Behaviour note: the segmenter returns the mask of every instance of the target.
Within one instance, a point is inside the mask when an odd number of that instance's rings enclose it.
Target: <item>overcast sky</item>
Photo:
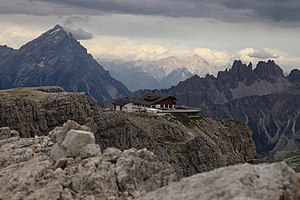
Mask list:
[[[166,0],[0,0],[0,44],[18,48],[23,44],[33,39],[57,24],[64,26],[66,30],[71,31],[95,58],[107,58],[116,57],[124,59],[157,59],[173,55],[181,57],[197,54],[211,62],[222,67],[236,59],[240,59],[245,62],[273,59],[287,71],[293,68],[300,68],[300,0]]]

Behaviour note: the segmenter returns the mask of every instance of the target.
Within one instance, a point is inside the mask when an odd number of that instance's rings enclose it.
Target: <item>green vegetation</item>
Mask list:
[[[167,120],[174,122],[174,121],[183,125],[189,128],[192,128],[194,126],[195,122],[203,118],[200,116],[189,116],[183,113],[173,113],[170,115],[168,115],[172,117]]]

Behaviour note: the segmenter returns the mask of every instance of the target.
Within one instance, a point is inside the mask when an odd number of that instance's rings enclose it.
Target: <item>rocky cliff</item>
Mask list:
[[[271,95],[258,96],[254,96],[235,99],[225,104],[221,104],[212,106],[201,106],[201,115],[209,116],[218,119],[231,118],[247,124],[250,126],[253,133],[253,138],[256,145],[256,149],[259,154],[264,154],[268,152],[272,153],[278,151],[292,151],[300,148],[300,119],[299,115],[300,111],[300,95],[296,94],[269,94]]]
[[[0,89],[4,89],[20,87],[45,86],[61,86],[67,91],[84,92],[88,95],[93,98],[99,103],[107,105],[110,100],[114,98],[119,98],[127,96],[131,94],[129,90],[119,81],[112,78],[108,72],[104,70],[102,66],[98,64],[82,45],[73,37],[71,33],[66,32],[61,26],[57,25],[37,38],[24,45],[19,50],[14,50],[4,46],[0,46]]]
[[[133,148],[141,149],[146,148],[155,153],[159,159],[171,163],[179,178],[201,172],[210,170],[215,168],[249,161],[253,159],[255,155],[255,148],[251,136],[251,131],[246,125],[230,120],[217,121],[209,118],[184,118],[181,116],[158,116],[130,114],[124,114],[116,112],[103,112],[93,100],[83,94],[77,93],[68,93],[59,88],[25,88],[21,89],[5,90],[0,92],[0,127],[9,127],[18,131],[22,137],[32,137],[35,135],[44,135],[57,126],[70,119],[89,126],[95,134],[95,138],[101,149],[105,149],[109,147],[115,147],[122,150]]]

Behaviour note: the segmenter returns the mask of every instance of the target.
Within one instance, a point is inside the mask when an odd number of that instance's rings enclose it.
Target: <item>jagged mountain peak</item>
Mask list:
[[[168,88],[174,85],[176,85],[181,81],[183,81],[193,76],[193,74],[185,67],[181,67],[176,69],[175,69],[166,76],[161,80],[162,86],[163,84],[165,88]]]
[[[60,25],[55,25],[54,27],[43,34],[41,35],[43,36],[47,36],[47,37],[51,36],[66,35],[70,37],[72,37],[72,35],[66,32],[64,28]]]
[[[168,92],[173,95],[178,96],[178,99],[185,99],[181,101],[188,106],[197,106],[226,103],[232,99],[255,95],[264,95],[272,93],[278,93],[286,90],[293,84],[287,79],[289,78],[283,76],[281,68],[273,61],[263,62],[259,62],[256,68],[252,70],[252,63],[244,64],[240,61],[235,61],[231,69],[227,69],[219,72],[217,77],[208,75],[204,78],[200,78],[199,76],[194,76],[179,84],[175,87],[171,88]],[[297,70],[292,73],[294,80],[298,80]],[[191,101],[190,98],[196,99]],[[187,96],[188,94],[192,96]]]
[[[4,58],[8,56],[14,51],[16,50],[12,48],[11,48],[6,45],[0,45],[0,58]]]
[[[267,62],[263,61],[259,61],[256,67],[256,70],[260,71],[258,72],[263,72],[268,73],[272,75],[276,75],[278,74],[283,76],[283,70],[276,64],[274,60],[268,60]]]
[[[300,70],[297,69],[293,69],[290,73],[287,78],[292,82],[300,82]]]
[[[258,77],[263,80],[267,80],[269,82],[275,82],[276,77],[284,77],[283,72],[283,70],[273,61],[275,60],[269,60],[266,62],[262,61],[258,62],[258,63],[255,69],[253,70]]]
[[[79,48],[84,51],[85,54],[86,50],[86,49],[80,45],[80,44],[72,35],[72,34],[67,32],[62,26],[58,25],[56,25],[51,29],[47,31],[42,34],[37,38],[27,43],[20,48],[21,51],[32,51],[36,49],[41,50],[53,50],[57,52],[57,53],[61,53],[59,49],[65,48],[74,49],[76,49],[75,50]]]
[[[63,29],[63,27],[61,26],[62,25],[56,24],[53,29],[57,29],[55,30],[59,29]]]
[[[182,67],[175,69],[170,73],[174,72],[178,72],[191,73],[186,67],[182,66]]]
[[[246,81],[248,85],[248,83],[253,83],[258,80],[257,79],[261,80],[265,80],[269,82],[273,82],[275,81],[275,77],[283,77],[283,70],[272,60],[266,61],[268,62],[263,61],[259,61],[257,64],[255,69],[253,69],[251,61],[248,65],[247,65],[243,63],[239,60],[235,60],[232,66],[229,70],[227,69],[223,71],[219,71],[217,77],[219,80],[224,81],[232,81],[234,80],[242,82]]]

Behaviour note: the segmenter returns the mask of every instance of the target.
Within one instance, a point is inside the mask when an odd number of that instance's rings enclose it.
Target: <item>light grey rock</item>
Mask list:
[[[51,151],[50,156],[52,160],[57,161],[62,158],[66,157],[67,156],[66,152],[66,148],[65,148],[57,143],[55,143],[52,148]]]
[[[105,161],[112,162],[116,162],[121,155],[122,155],[122,151],[118,149],[114,148],[108,148],[106,149],[105,149],[102,156]]]
[[[62,127],[55,127],[52,131],[51,130],[49,134],[50,136],[52,141],[61,144],[65,138],[68,131],[72,129],[76,130],[81,126],[78,123],[72,120],[69,120],[65,123],[64,123]]]
[[[60,159],[55,163],[54,169],[55,167],[55,169],[59,168],[64,169],[66,167],[68,159],[64,157]]]
[[[7,139],[3,140],[0,140],[0,170],[9,166],[13,164],[25,162],[33,157],[34,153],[32,149],[32,142],[30,139],[26,139],[14,137],[12,138]]]
[[[300,198],[300,180],[292,169],[288,167],[285,163],[276,163],[272,164],[264,164],[256,165],[244,164],[217,169],[210,172],[199,174],[183,179],[179,182],[171,184],[170,185],[147,194],[138,200],[153,200],[157,199],[172,200],[180,200],[184,199],[189,200],[195,200],[199,199],[204,200],[216,200],[220,199],[225,200],[255,200],[286,199],[292,200]]]
[[[90,157],[95,156],[100,153],[101,153],[100,150],[100,149],[99,145],[95,144],[89,144],[81,148],[80,153],[80,155],[82,159]]]
[[[24,200],[29,200],[46,199],[54,199],[52,200],[58,199],[56,200],[61,199],[63,198],[61,196],[64,191],[62,185],[58,182],[60,181],[55,181],[53,184],[53,182],[48,184],[42,188],[34,191],[33,193],[28,196],[26,196],[25,195]],[[65,194],[63,195],[68,195],[70,198],[70,195],[69,194]]]
[[[58,162],[60,158],[69,157],[76,157],[81,155],[82,158],[85,158],[97,155],[100,151],[100,146],[95,144],[95,138],[93,133],[89,132],[90,128],[86,126],[81,126],[76,121],[69,120],[61,127],[57,127],[52,130],[49,134],[52,141],[56,142],[53,147],[50,155],[53,160]]]
[[[65,138],[61,144],[61,146],[65,148],[66,150],[66,156],[73,157],[79,156],[81,151],[81,149],[89,144],[95,144],[95,138],[93,134],[93,133],[87,131],[77,130],[71,130],[69,131],[68,131]]]
[[[167,185],[171,182],[177,179],[174,173],[173,175],[173,170],[168,167],[171,166],[167,163],[156,163],[156,157],[153,153],[148,151],[145,149],[138,150],[134,149],[130,149],[124,151],[122,155],[118,160],[116,164],[116,173],[118,185],[121,191],[126,191],[135,198],[150,191],[153,191],[159,188]],[[140,180],[144,180],[142,184],[137,184]],[[137,166],[140,170],[138,171],[134,170]],[[156,168],[160,170],[157,171],[152,170]],[[145,163],[144,160],[144,159],[150,162]],[[135,160],[133,165],[132,160]]]

